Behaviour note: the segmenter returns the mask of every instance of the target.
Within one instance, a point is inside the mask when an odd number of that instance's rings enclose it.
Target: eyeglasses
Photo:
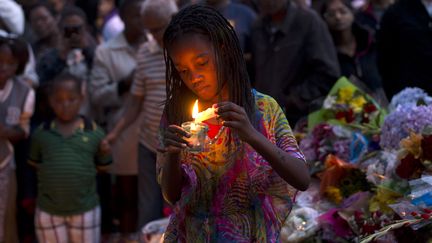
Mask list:
[[[73,26],[65,26],[63,27],[64,37],[69,38],[74,34],[80,34],[82,32],[83,28],[83,26],[81,25],[75,25]]]

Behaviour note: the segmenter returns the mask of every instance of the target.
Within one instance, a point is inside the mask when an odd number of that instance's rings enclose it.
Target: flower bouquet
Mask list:
[[[340,203],[345,199],[357,192],[362,192],[371,190],[371,185],[366,179],[365,173],[360,170],[354,165],[346,162],[340,159],[333,155],[328,155],[327,159],[325,164],[326,168],[323,172],[321,178],[320,190],[320,194],[329,200],[336,204]]]
[[[308,127],[310,130],[318,124],[322,122],[327,122],[333,124],[343,125],[352,128],[362,130],[369,133],[378,133],[383,120],[386,113],[371,96],[365,93],[346,78],[342,76],[331,89],[324,102],[322,109],[321,109],[308,115]]]
[[[337,125],[333,125],[326,123],[322,123],[315,126],[311,133],[310,133],[301,140],[299,145],[311,167],[311,174],[324,170],[324,163],[328,155],[331,154],[335,155],[345,161],[352,163],[356,163],[367,153],[375,149],[371,145],[375,141],[371,138],[369,138],[358,132],[352,131],[343,126]]]

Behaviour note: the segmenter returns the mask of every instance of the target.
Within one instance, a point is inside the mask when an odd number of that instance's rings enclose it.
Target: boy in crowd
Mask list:
[[[99,242],[100,234],[100,222],[101,218],[99,200],[96,190],[96,167],[108,165],[111,161],[108,153],[110,149],[108,144],[102,142],[105,134],[101,128],[85,117],[78,115],[83,99],[81,88],[81,80],[73,75],[65,73],[56,78],[49,89],[49,101],[56,118],[41,125],[33,134],[31,146],[29,163],[36,166],[38,175],[38,193],[35,220],[38,242]]]

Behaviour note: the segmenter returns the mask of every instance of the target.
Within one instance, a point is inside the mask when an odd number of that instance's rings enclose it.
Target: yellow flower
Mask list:
[[[325,190],[325,194],[328,199],[333,202],[337,204],[338,204],[342,201],[343,197],[342,197],[340,189],[336,187],[330,186],[328,186]]]
[[[358,96],[351,101],[351,105],[354,111],[355,112],[357,113],[362,111],[363,107],[367,102],[365,98],[362,96]]]
[[[400,143],[401,148],[402,148],[407,152],[410,154],[411,154],[417,159],[421,157],[422,151],[421,146],[421,142],[423,138],[421,134],[417,134],[411,131],[409,137],[406,138],[401,140]],[[406,154],[402,156],[403,157],[407,156],[406,155]]]
[[[338,103],[346,103],[353,97],[354,91],[355,91],[353,87],[343,87],[339,89],[339,92]]]
[[[387,205],[390,205],[403,196],[402,194],[393,191],[385,188],[383,187],[379,187],[378,186],[376,195],[370,200],[369,209],[372,212],[381,211],[385,213],[389,213],[393,212],[391,208]]]

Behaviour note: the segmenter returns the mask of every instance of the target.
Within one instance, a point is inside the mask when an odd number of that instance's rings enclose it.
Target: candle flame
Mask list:
[[[193,107],[192,114],[192,118],[196,119],[199,112],[198,111],[198,100],[196,100],[194,105]]]

